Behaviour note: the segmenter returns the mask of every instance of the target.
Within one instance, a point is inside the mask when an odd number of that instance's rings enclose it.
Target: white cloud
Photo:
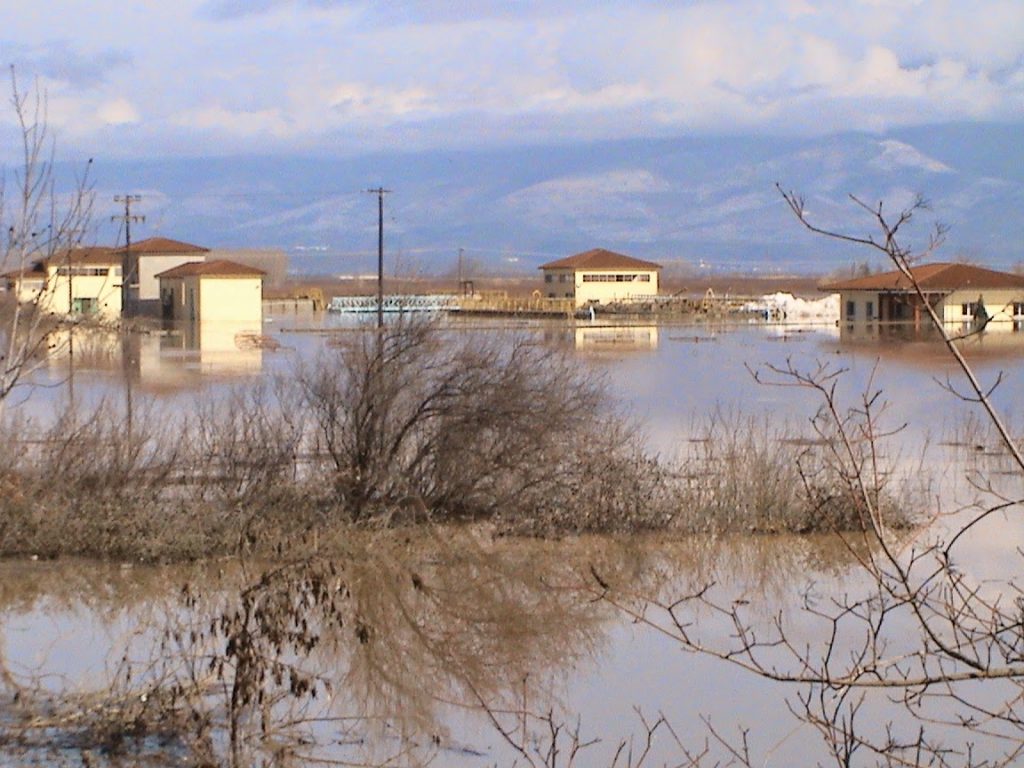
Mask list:
[[[377,87],[360,83],[349,82],[332,87],[326,99],[329,107],[345,117],[359,119],[372,117],[399,118],[411,115],[421,115],[437,112],[437,106],[431,93],[423,88],[397,88]]]
[[[139,114],[135,108],[130,102],[123,98],[120,98],[100,104],[97,110],[96,115],[99,120],[109,125],[118,125],[135,123],[139,122],[140,118]]]
[[[201,143],[190,151],[237,151],[240,140],[273,141],[276,149],[347,148],[338,142],[446,144],[457,129],[461,145],[676,134],[688,131],[760,131],[813,133],[959,120],[1021,120],[1024,115],[1024,3],[1014,0],[891,1],[805,0],[664,3],[597,0],[580,4],[529,2],[521,15],[482,1],[428,5],[402,1],[386,12],[369,3],[326,0],[260,0],[259,8],[231,0],[185,0],[143,12],[133,7],[123,13],[116,31],[96,21],[117,6],[112,0],[96,0],[101,12],[82,16],[57,0],[38,0],[4,32],[28,52],[46,52],[46,72],[77,72],[90,61],[88,86],[65,75],[46,80],[53,122],[84,143],[111,125],[134,123],[151,146],[185,127],[200,127],[202,135],[166,139]],[[229,23],[216,19],[241,14]]]
[[[229,135],[238,135],[245,138],[263,134],[278,137],[285,137],[294,131],[294,125],[277,110],[258,110],[254,111],[236,110],[229,110],[221,106],[212,106],[186,112],[174,120],[176,124],[183,127],[197,128]]]

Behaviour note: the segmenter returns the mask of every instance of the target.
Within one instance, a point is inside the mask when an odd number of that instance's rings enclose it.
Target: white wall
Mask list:
[[[159,282],[155,275],[185,263],[196,262],[204,262],[207,254],[199,253],[197,254],[138,255],[139,265],[139,301],[153,301],[160,299],[159,288]]]
[[[71,276],[71,299],[90,299],[96,302],[95,314],[108,319],[118,319],[121,313],[121,279],[118,267],[106,266],[102,267],[85,267],[89,269],[102,269],[106,271],[101,275],[85,275],[75,274]],[[48,311],[57,314],[66,314],[70,313],[68,275],[57,274],[60,268],[51,266],[48,270],[48,286],[43,307]]]
[[[999,290],[981,290],[970,289],[955,291],[944,299],[942,316],[945,323],[956,323],[971,322],[974,318],[973,313],[964,314],[964,304],[975,304],[980,297],[990,318],[989,325],[1005,325],[1012,324],[1014,320],[1024,320],[1024,316],[1014,314],[1014,304],[1024,305],[1024,290],[1003,289]]]
[[[575,292],[576,306],[581,306],[593,301],[603,304],[624,300],[649,298],[658,295],[658,270],[620,269],[608,270],[582,269],[575,272]],[[621,281],[607,280],[619,276],[632,276],[633,280]],[[589,279],[594,277],[598,280]]]
[[[199,281],[199,319],[204,323],[223,321],[251,324],[253,331],[260,332],[262,327],[262,279],[258,277],[221,277],[203,276]]]

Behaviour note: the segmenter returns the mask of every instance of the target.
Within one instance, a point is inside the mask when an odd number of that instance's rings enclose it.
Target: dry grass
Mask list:
[[[153,401],[135,402],[128,422],[123,403],[107,401],[90,411],[68,407],[47,428],[5,421],[3,442],[19,448],[0,455],[0,554],[81,555],[132,560],[188,559],[228,553],[273,552],[289,542],[351,524],[376,526],[490,520],[504,532],[547,536],[567,533],[660,531],[808,532],[861,529],[865,521],[855,490],[829,460],[829,441],[808,442],[788,428],[737,416],[714,415],[680,461],[666,461],[647,452],[641,430],[618,411],[598,379],[583,375],[562,355],[519,336],[484,344],[452,341],[433,325],[416,323],[358,336],[285,378],[248,387],[183,413],[165,411]],[[921,498],[887,477],[874,492],[893,527],[908,525]]]

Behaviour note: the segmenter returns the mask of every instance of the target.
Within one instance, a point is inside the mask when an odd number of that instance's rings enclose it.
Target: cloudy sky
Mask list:
[[[1024,118],[1024,4],[1018,0],[795,0],[656,2],[644,0],[392,0],[0,0],[0,61],[14,65],[24,86],[36,78],[48,96],[49,120],[66,152],[112,157],[197,156],[247,153],[344,155],[368,150],[498,146],[605,139],[727,134],[820,135],[852,128],[879,132],[910,125],[952,122],[1018,122]],[[10,129],[10,109],[0,114]]]

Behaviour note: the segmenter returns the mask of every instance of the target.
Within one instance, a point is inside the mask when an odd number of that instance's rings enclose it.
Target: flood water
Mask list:
[[[373,764],[470,766],[543,764],[555,724],[559,749],[570,749],[573,728],[588,745],[575,760],[577,765],[612,765],[620,741],[627,744],[616,765],[637,764],[648,725],[664,717],[645,765],[686,764],[687,754],[730,755],[714,733],[736,745],[747,728],[755,765],[808,765],[828,759],[817,730],[790,714],[801,688],[768,681],[720,659],[684,652],[666,606],[713,583],[712,594],[740,609],[752,625],[768,627],[780,611],[788,616],[794,642],[818,648],[829,629],[799,610],[811,594],[816,605],[868,587],[853,550],[829,536],[585,537],[546,541],[496,538],[484,527],[454,532],[383,531],[354,537],[337,567],[346,589],[344,619],[335,637],[296,661],[330,682],[330,694],[301,709],[309,744],[300,754]],[[880,390],[888,408],[882,420],[902,429],[884,448],[898,472],[929,471],[934,503],[950,513],[976,499],[979,472],[1015,499],[1024,491],[1017,475],[1004,475],[1004,459],[971,428],[977,407],[948,391],[964,387],[948,356],[934,341],[843,333],[832,327],[672,325],[627,327],[597,323],[501,322],[466,319],[449,323],[450,332],[464,334],[522,333],[572,354],[592,375],[606,378],[614,399],[634,417],[652,451],[668,456],[685,452],[709,413],[740,414],[805,430],[822,399],[771,372],[783,368],[840,370],[838,400],[854,408],[864,393]],[[181,675],[202,643],[160,644],[175,627],[201,627],[224,612],[259,565],[227,563],[166,567],[72,561],[0,561],[0,656],[7,672],[49,691],[82,691],[105,685],[130,665],[136,682],[149,674]],[[130,387],[136,396],[211,398],[236,382],[287,370],[345,334],[359,333],[337,317],[274,317],[262,331],[271,341],[238,343],[238,330],[137,338],[130,349],[81,339],[73,366],[59,359],[37,374],[42,385],[17,405],[39,418],[73,386],[84,400]],[[998,592],[1020,575],[1024,537],[1019,506],[1011,506],[973,529],[960,549],[963,573]],[[1024,333],[975,339],[964,351],[986,384],[1001,380],[992,397],[1011,425],[1024,424]],[[725,647],[734,630],[729,617],[689,603],[683,616],[710,645]],[[868,700],[862,718],[881,732],[891,713],[883,695]],[[943,518],[919,537],[942,536],[959,518]],[[6,755],[0,737],[0,766],[49,757]],[[979,750],[1000,754],[1006,744],[981,740]],[[185,583],[195,589],[194,602],[182,602]],[[897,639],[903,618],[888,630]]]

